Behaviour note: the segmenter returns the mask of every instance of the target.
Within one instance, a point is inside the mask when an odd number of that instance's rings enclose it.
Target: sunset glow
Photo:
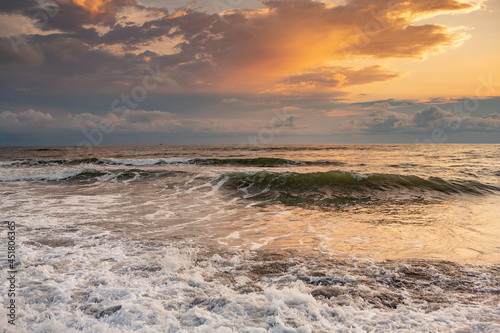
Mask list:
[[[112,1],[108,0],[72,0],[73,3],[81,7],[87,11],[95,15],[96,14],[100,14],[106,12],[106,7],[105,9],[106,4],[112,3]]]
[[[30,17],[31,11],[21,3],[4,9],[2,73],[5,94],[14,94],[15,98],[3,99],[0,117],[4,117],[5,131],[20,133],[38,126],[55,131],[66,131],[76,138],[78,128],[98,128],[98,122],[75,123],[76,119],[98,119],[114,112],[110,106],[114,100],[142,83],[147,67],[161,73],[162,79],[146,96],[122,106],[145,113],[141,130],[156,136],[175,137],[179,131],[195,136],[208,134],[193,125],[193,119],[212,119],[229,118],[243,123],[250,133],[255,132],[275,108],[293,107],[296,121],[276,138],[285,142],[292,136],[313,142],[334,142],[341,137],[363,142],[364,132],[346,125],[368,116],[363,105],[387,105],[378,112],[396,112],[404,118],[433,105],[451,111],[465,99],[481,98],[482,102],[466,117],[479,118],[498,113],[500,66],[496,60],[500,52],[498,13],[500,6],[494,1],[427,0],[419,1],[356,0],[340,1],[291,0],[216,2],[200,0],[196,2],[170,1],[162,5],[156,0],[74,0],[57,8],[46,21],[32,15],[29,40],[22,36],[28,30],[9,18],[14,15]],[[433,131],[431,127],[376,133],[376,140],[413,142]],[[479,137],[488,142],[499,140],[496,131],[468,127],[453,131],[451,138],[461,141]],[[31,109],[41,114],[50,114],[52,119],[41,124],[28,119],[21,121],[21,113]],[[165,122],[173,122],[163,130],[151,123],[156,111],[165,112]],[[112,141],[137,127],[118,122],[117,131],[106,139]],[[53,96],[50,103],[39,107],[32,102],[40,96]],[[247,134],[235,132],[228,142],[237,142]],[[235,126],[211,133],[216,137],[221,133],[229,133]],[[67,96],[74,96],[76,104],[63,102]]]

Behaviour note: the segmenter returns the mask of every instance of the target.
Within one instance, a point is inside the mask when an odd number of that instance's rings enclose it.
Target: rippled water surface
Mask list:
[[[175,332],[184,331],[255,332],[406,331],[500,331],[499,289],[500,275],[500,145],[296,145],[256,147],[222,146],[102,146],[89,148],[67,147],[0,147],[0,219],[16,222],[19,247],[19,327],[27,331],[106,331]],[[1,327],[7,327],[5,315],[0,318]],[[2,229],[2,242],[6,240],[6,228]],[[2,294],[4,305],[8,296]]]

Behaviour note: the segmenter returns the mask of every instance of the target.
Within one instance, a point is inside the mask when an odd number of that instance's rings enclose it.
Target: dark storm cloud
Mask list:
[[[18,53],[12,46],[12,42],[7,38],[0,38],[0,65],[9,66],[17,66],[21,65],[30,67],[43,64],[45,54],[39,44],[32,44],[22,43],[17,46]]]
[[[18,14],[25,12],[30,9],[38,8],[39,4],[36,0],[5,0],[0,2],[0,13],[13,14],[17,13]]]
[[[47,30],[75,31],[82,28],[85,24],[98,24],[112,26],[116,21],[116,15],[119,9],[123,7],[132,6],[136,4],[135,0],[72,0],[68,1],[62,1],[60,5],[55,4],[52,10],[47,10],[48,16],[40,14],[41,8],[34,8],[24,11],[25,15],[38,19],[38,24],[42,29]]]
[[[33,0],[9,0],[0,3],[0,14],[20,14],[29,19],[34,21],[35,27],[44,30],[58,30],[64,32],[74,32],[84,29],[83,25],[96,24],[108,26],[112,26],[116,23],[118,10],[125,7],[137,6],[135,0],[67,0],[40,2]],[[22,32],[31,35],[32,31],[24,31]]]
[[[11,50],[8,40],[0,40],[0,59],[4,61],[0,67],[2,74],[0,81],[0,88],[7,90],[21,90],[34,94],[59,94],[71,92],[77,92],[88,94],[123,91],[131,90],[129,85],[140,82],[145,74],[144,69],[144,55],[126,54],[122,56],[117,56],[101,50],[93,48],[79,39],[56,36],[36,36],[30,44],[22,44],[18,57],[12,57]],[[23,66],[4,66],[13,64],[16,60]]]

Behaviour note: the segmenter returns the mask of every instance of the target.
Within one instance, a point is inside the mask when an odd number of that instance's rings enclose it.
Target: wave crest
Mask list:
[[[499,191],[500,188],[475,181],[465,180],[452,180],[448,181],[437,177],[433,177],[426,179],[413,175],[381,174],[360,174],[342,171],[336,171],[305,173],[278,173],[263,171],[254,173],[235,172],[230,174],[225,187],[235,189],[244,194],[244,197],[251,199],[277,201],[285,204],[296,205],[342,206],[380,200],[384,198],[401,198],[403,193],[412,200],[422,199],[426,196],[455,195],[453,194],[482,195]]]
[[[295,161],[281,158],[261,157],[256,158],[167,158],[139,159],[98,158],[91,158],[71,160],[62,159],[56,160],[38,160],[16,161],[4,161],[0,162],[0,167],[31,166],[46,166],[69,165],[91,164],[100,165],[146,166],[181,164],[206,165],[221,166],[227,165],[232,166],[267,167],[293,166],[316,165],[341,165],[345,163],[337,161]]]

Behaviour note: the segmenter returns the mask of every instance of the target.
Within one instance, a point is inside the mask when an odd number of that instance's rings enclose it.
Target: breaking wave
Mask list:
[[[136,166],[141,166],[182,163],[186,163],[191,159],[169,158],[147,159],[134,159],[92,158],[87,158],[87,159],[65,160],[67,159],[51,160],[38,160],[16,161],[4,161],[0,162],[0,167],[17,166],[47,166],[70,165],[90,164],[101,165],[113,165]]]
[[[97,171],[83,170],[62,170],[52,171],[40,170],[36,170],[31,172],[7,173],[0,174],[0,181],[3,182],[26,181],[57,181],[70,179],[78,177],[96,177],[101,176],[105,174]]]
[[[225,158],[221,159],[215,158],[163,158],[141,159],[128,159],[106,158],[93,158],[70,160],[61,159],[59,160],[38,160],[16,161],[0,161],[0,167],[31,166],[46,166],[69,165],[91,164],[100,165],[146,166],[166,165],[177,164],[210,165],[217,166],[229,165],[238,166],[270,167],[289,166],[322,165],[323,166],[332,165],[341,165],[345,163],[337,161],[296,161],[278,158],[261,157],[257,158]]]
[[[42,170],[27,171],[12,173],[0,173],[0,182],[33,181],[64,181],[87,182],[123,181],[140,180],[149,179],[152,177],[158,177],[174,175],[180,173],[184,173],[181,171],[147,171],[136,169],[120,170],[106,171],[102,170],[80,169],[71,169],[67,170],[56,170],[52,171]]]
[[[423,199],[429,195],[452,195],[456,194],[483,195],[499,191],[500,188],[475,181],[467,180],[446,180],[436,177],[426,179],[413,175],[381,174],[359,174],[351,172],[337,171],[306,173],[295,173],[291,172],[279,173],[262,171],[254,173],[236,172],[230,174],[226,183],[226,188],[235,189],[244,194],[245,198],[251,199],[277,201],[285,204],[297,205],[340,206],[376,201],[385,198],[404,198],[405,193],[410,200]]]

